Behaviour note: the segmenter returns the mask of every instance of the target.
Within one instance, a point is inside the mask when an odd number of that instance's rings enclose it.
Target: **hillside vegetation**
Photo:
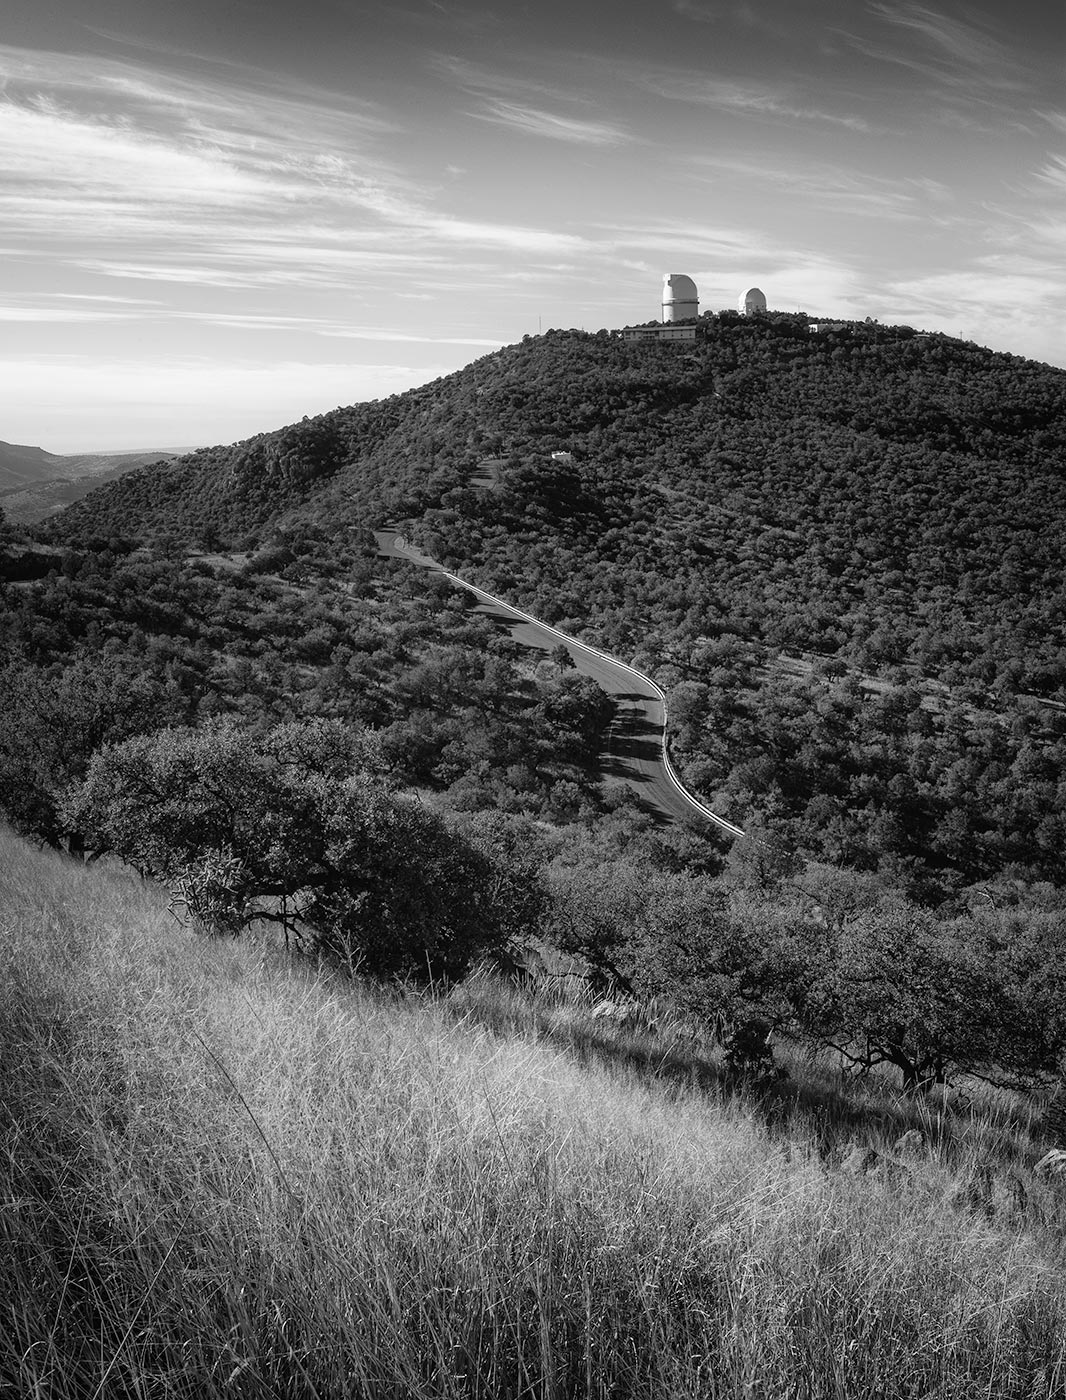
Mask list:
[[[671,691],[674,758],[686,781],[727,815],[821,858],[881,873],[933,903],[972,882],[1065,880],[1066,598],[1060,555],[1066,524],[1066,372],[902,327],[857,326],[814,336],[799,317],[742,318],[722,313],[693,345],[628,344],[602,333],[552,332],[500,351],[435,384],[131,475],[64,512],[53,532],[83,554],[98,553],[108,539],[155,539],[157,548],[268,549],[319,533],[318,556],[341,556],[385,520],[404,519],[429,553],[535,614],[638,663]],[[501,459],[491,491],[470,484],[476,462],[489,454]]]
[[[335,720],[355,734],[373,731],[382,765],[394,783],[448,791],[455,807],[492,808],[565,820],[603,810],[595,773],[589,770],[613,711],[600,688],[546,659],[536,666],[450,587],[435,587],[402,566],[377,560],[361,539],[312,528],[275,531],[270,543],[247,559],[206,558],[117,540],[35,557],[39,579],[0,586],[0,702],[9,721],[0,732],[0,804],[16,827],[56,844],[63,839],[56,803],[69,783],[81,779],[99,746],[174,727],[226,721],[254,730],[296,720]]]
[[[702,632],[708,622],[868,665],[908,660],[984,683],[1000,678],[1046,694],[1066,681],[1058,639],[1065,593],[1056,563],[1066,500],[1066,373],[945,338],[874,326],[813,336],[793,318],[723,318],[695,346],[628,344],[600,335],[556,332],[501,350],[449,378],[376,404],[356,405],[226,449],[209,449],[162,469],[135,474],[65,514],[62,533],[216,530],[230,537],[287,513],[379,525],[389,514],[426,514],[450,560],[492,568],[498,581],[523,564],[513,586],[552,617],[594,623],[616,645],[633,644],[646,626]],[[470,493],[465,475],[479,454],[497,449],[518,459],[501,493]],[[1019,659],[1018,630],[1027,641],[1023,668],[1011,677],[1006,658]],[[548,463],[546,452],[572,450],[572,462]],[[603,615],[590,619],[586,603],[596,600]]]
[[[0,1213],[0,1385],[13,1394],[67,1397],[448,1397],[777,1397],[1052,1397],[1066,1387],[1066,1302],[1060,1269],[1062,1205],[1052,1188],[1020,1185],[973,1116],[947,1119],[933,1149],[859,1177],[847,1171],[848,1119],[796,1117],[767,1126],[769,1103],[714,1095],[715,1058],[603,1028],[578,1002],[521,999],[488,978],[439,999],[377,991],[291,963],[264,939],[205,941],[177,927],[156,891],[120,872],[85,867],[0,834],[0,922],[7,954],[0,1004],[5,1070],[0,1162],[6,1208]],[[879,1120],[891,1134],[913,1123],[882,1099]],[[870,1126],[858,1142],[887,1150]]]

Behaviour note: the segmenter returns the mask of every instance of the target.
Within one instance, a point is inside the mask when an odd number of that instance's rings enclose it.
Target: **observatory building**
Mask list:
[[[767,306],[766,297],[758,287],[753,287],[741,294],[738,304],[738,308],[741,313],[749,316],[767,312]]]
[[[698,293],[695,283],[690,277],[680,274],[665,274],[663,278],[662,303],[662,322],[669,323],[698,317]]]

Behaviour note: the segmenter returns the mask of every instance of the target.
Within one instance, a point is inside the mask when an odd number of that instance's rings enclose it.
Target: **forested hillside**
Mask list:
[[[969,679],[1052,694],[1066,679],[1059,638],[1066,590],[1057,566],[1066,499],[1066,373],[941,337],[918,337],[904,329],[865,325],[815,337],[795,318],[745,320],[723,316],[696,345],[626,344],[607,336],[557,332],[507,348],[440,382],[375,404],[356,405],[229,448],[205,450],[170,466],[134,474],[65,513],[60,533],[212,532],[229,541],[283,515],[378,524],[391,513],[422,515],[453,563],[481,564],[503,582],[521,561],[513,586],[546,612],[587,624],[595,601],[597,625],[614,644],[637,641],[649,624],[688,635],[725,622],[778,646],[812,649],[869,667],[913,661],[951,681]],[[490,450],[511,454],[505,491],[486,496],[466,492],[468,467]],[[573,463],[549,463],[544,456],[560,448],[574,453]]]
[[[99,746],[175,726],[201,727],[222,721],[258,732],[289,721],[329,720],[374,737],[375,754],[394,784],[445,791],[456,808],[493,808],[566,820],[603,810],[591,768],[613,710],[599,687],[547,659],[535,668],[509,639],[468,609],[470,600],[367,553],[357,545],[309,528],[275,533],[272,546],[239,561],[177,555],[120,545],[36,556],[42,578],[6,587],[0,598],[0,700],[6,720],[0,739],[0,783],[6,815],[20,829],[58,845],[64,835],[56,805],[68,784],[81,779]]]
[[[550,332],[481,359],[454,376],[388,400],[344,409],[238,444],[130,475],[64,512],[53,533],[89,552],[109,537],[152,538],[163,548],[250,549],[308,528],[358,541],[387,520],[404,519],[430,554],[531,611],[651,670],[671,690],[674,756],[687,781],[739,822],[765,826],[807,852],[883,873],[933,901],[961,883],[996,878],[1065,880],[1066,593],[1060,547],[1066,532],[1066,372],[906,328],[859,325],[813,335],[802,317],[743,318],[726,313],[703,321],[695,344],[630,344],[604,333]],[[502,459],[493,491],[471,485],[473,466],[487,455]]]

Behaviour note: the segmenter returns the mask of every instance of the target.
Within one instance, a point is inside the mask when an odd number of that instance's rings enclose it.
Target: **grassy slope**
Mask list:
[[[800,1137],[770,1136],[750,1110],[605,1064],[584,1063],[533,1034],[491,1032],[491,987],[442,1006],[350,988],[281,964],[253,942],[207,944],[178,929],[155,891],[124,877],[42,855],[0,832],[0,911],[6,967],[0,986],[0,1046],[5,1066],[0,1274],[7,1328],[0,1343],[0,1391],[39,1396],[656,1396],[1045,1396],[1066,1386],[1066,1289],[1032,1233],[949,1203],[959,1176],[934,1159],[896,1182],[852,1178],[822,1161]]]

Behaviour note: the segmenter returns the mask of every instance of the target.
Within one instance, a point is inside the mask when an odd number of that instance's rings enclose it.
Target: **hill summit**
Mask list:
[[[53,479],[62,473],[64,459],[37,446],[20,445],[0,441],[0,492],[14,489],[41,481]]]
[[[1061,541],[1066,525],[1066,371],[903,327],[860,325],[812,335],[801,316],[744,317],[723,312],[696,343],[627,343],[607,333],[549,332],[486,356],[447,378],[385,400],[342,408],[270,433],[128,474],[64,512],[54,527],[57,537],[168,535],[230,546],[296,521],[370,530],[398,517],[412,521],[430,550],[555,622],[594,627],[604,644],[630,650],[650,635],[729,631],[875,670],[908,663],[957,681],[996,682],[1006,650],[1011,685],[1053,697],[1066,685]],[[470,474],[486,455],[503,459],[497,491],[476,490]]]

